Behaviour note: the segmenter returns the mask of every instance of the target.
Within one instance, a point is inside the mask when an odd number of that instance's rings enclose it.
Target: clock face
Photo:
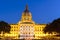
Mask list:
[[[26,17],[25,20],[26,20],[30,19]]]
[[[26,19],[28,19],[27,17]]]

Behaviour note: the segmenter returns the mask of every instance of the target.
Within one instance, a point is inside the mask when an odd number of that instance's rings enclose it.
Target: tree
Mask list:
[[[3,21],[0,21],[0,34],[1,32],[6,33],[10,33],[11,26],[7,23]]]
[[[52,23],[45,25],[47,26],[43,29],[44,33],[48,32],[49,33],[56,32],[60,34],[60,18],[57,19],[55,19]]]

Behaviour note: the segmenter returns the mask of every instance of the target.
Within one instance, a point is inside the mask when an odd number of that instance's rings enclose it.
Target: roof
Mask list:
[[[23,22],[20,24],[34,24],[31,22]]]

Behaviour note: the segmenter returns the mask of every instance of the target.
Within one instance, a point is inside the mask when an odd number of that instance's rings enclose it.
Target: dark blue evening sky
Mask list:
[[[7,22],[10,23],[15,23],[19,22],[19,21],[21,18],[22,13],[24,10],[27,3],[29,7],[30,12],[31,11],[33,19],[36,23],[49,23],[53,21],[55,19],[60,18],[60,0],[0,0],[0,22],[2,20]]]

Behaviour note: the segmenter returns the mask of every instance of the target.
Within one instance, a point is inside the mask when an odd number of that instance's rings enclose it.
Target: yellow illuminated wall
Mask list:
[[[45,34],[43,32],[43,28],[47,25],[45,24],[37,24],[34,26],[35,32],[34,30],[35,38],[36,39],[41,39],[39,38],[45,36]]]

